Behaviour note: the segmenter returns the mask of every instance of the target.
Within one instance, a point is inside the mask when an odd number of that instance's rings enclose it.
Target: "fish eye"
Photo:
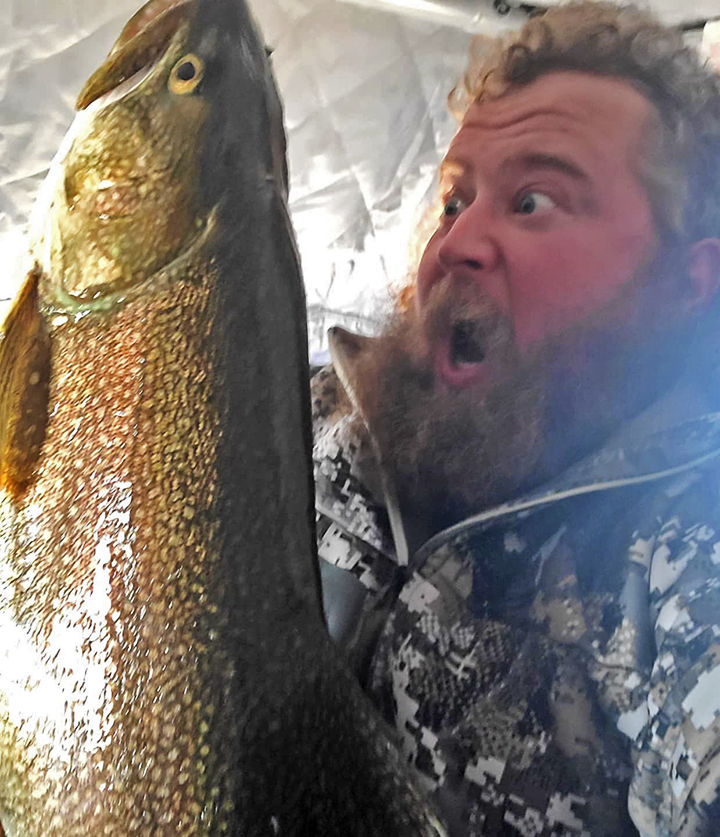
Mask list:
[[[200,58],[191,53],[181,58],[173,68],[170,74],[168,85],[171,92],[181,95],[185,95],[194,91],[202,79],[204,71],[204,65]]]

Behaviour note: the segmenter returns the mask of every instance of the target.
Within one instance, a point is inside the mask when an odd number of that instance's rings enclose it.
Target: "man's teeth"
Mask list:
[[[481,337],[474,321],[470,320],[463,320],[457,322],[452,328],[450,347],[452,361],[457,365],[481,363],[485,356],[481,342]]]

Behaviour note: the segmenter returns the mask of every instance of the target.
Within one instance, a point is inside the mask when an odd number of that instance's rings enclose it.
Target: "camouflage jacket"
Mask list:
[[[328,617],[335,638],[348,652],[367,691],[398,732],[403,749],[446,814],[452,835],[521,835],[528,837],[720,836],[720,413],[672,422],[643,421],[543,489],[477,515],[441,533],[408,556],[402,519],[380,488],[369,438],[330,366],[313,378],[318,534]]]

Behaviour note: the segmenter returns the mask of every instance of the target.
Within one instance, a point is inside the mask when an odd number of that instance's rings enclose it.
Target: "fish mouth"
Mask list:
[[[181,25],[190,19],[197,0],[149,0],[126,25],[110,52],[105,62],[91,75],[79,95],[76,105],[78,111],[84,110],[101,98],[123,86],[140,74],[137,83],[148,74],[166,49]]]
[[[130,19],[126,24],[114,44],[110,52],[111,56],[121,51],[140,34],[150,32],[149,27],[158,25],[163,19],[170,20],[165,16],[171,12],[175,15],[179,7],[188,5],[189,0],[148,0]]]

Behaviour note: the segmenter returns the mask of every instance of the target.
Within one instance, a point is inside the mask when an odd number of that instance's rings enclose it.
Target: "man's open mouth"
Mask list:
[[[451,332],[450,343],[450,360],[454,365],[459,366],[481,363],[485,359],[484,338],[478,323],[472,320],[460,320],[454,324]]]
[[[454,322],[449,330],[443,336],[439,336],[434,353],[434,370],[439,379],[447,385],[456,389],[462,389],[482,382],[490,373],[488,361],[488,337],[486,328],[481,320],[461,319]]]

